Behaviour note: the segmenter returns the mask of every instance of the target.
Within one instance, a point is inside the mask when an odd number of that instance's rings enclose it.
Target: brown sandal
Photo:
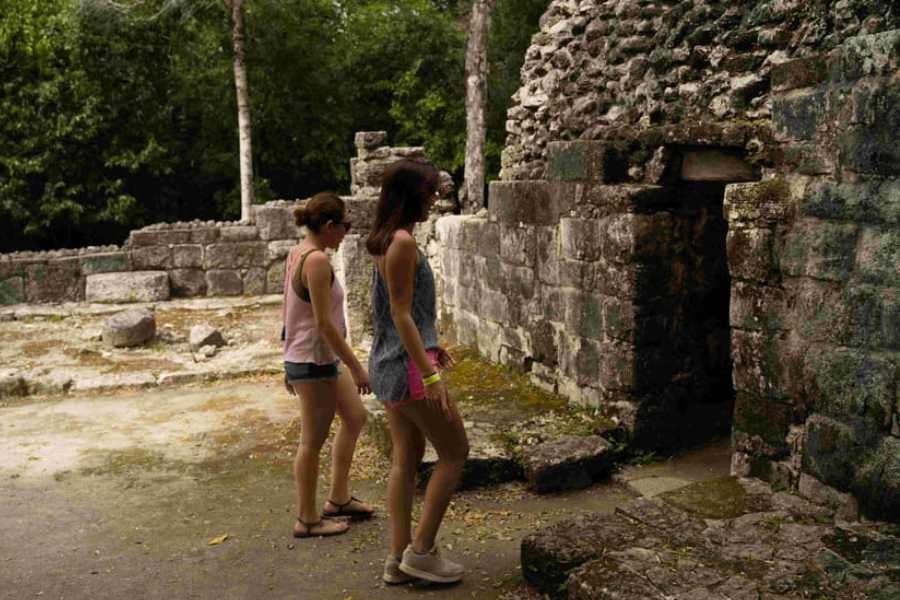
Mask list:
[[[330,499],[326,501],[339,510],[331,511],[323,509],[323,518],[348,517],[352,520],[364,520],[372,517],[374,513],[374,509],[364,510],[348,508],[354,501],[361,504],[364,502],[353,495],[347,502],[341,504]]]
[[[323,524],[323,518],[313,523],[307,523],[298,517],[297,520],[305,529],[304,531],[299,531],[295,528],[293,531],[293,537],[298,538],[321,537],[325,537],[343,534],[349,530],[349,526],[345,527],[342,529],[334,529],[329,531],[319,532],[314,532],[312,529]],[[340,523],[342,521],[329,519],[330,522]]]

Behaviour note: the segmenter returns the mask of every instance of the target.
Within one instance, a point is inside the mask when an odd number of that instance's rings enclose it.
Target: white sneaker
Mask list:
[[[399,570],[406,574],[432,582],[443,583],[449,583],[456,582],[462,579],[464,572],[463,566],[440,556],[439,552],[436,546],[423,555],[414,551],[411,545],[404,550]]]
[[[388,555],[385,560],[384,564],[383,581],[388,584],[392,585],[406,583],[414,580],[416,578],[399,570],[401,559],[392,555]]]

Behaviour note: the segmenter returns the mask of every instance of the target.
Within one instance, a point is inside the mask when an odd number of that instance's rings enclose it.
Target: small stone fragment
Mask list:
[[[148,310],[143,309],[132,309],[115,314],[106,320],[103,327],[102,338],[105,343],[113,347],[129,347],[142,345],[154,337],[156,330],[155,315]]]
[[[205,346],[209,346],[220,347],[226,344],[221,332],[217,329],[207,324],[193,326],[190,332],[190,345],[192,350],[196,352]]]

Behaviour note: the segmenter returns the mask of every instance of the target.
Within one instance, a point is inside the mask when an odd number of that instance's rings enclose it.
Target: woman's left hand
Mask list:
[[[442,347],[436,347],[437,355],[437,363],[439,368],[443,370],[452,368],[455,364],[455,361],[448,351]]]

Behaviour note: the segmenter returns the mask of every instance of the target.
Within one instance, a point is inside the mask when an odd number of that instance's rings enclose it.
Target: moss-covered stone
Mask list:
[[[900,461],[900,439],[888,436],[881,439],[880,443],[862,460],[853,480],[852,488],[854,493],[859,499],[863,512],[874,518],[894,520],[900,520]],[[900,558],[900,550],[894,553]]]
[[[9,305],[23,303],[25,302],[25,298],[24,281],[22,277],[13,277],[0,280],[0,305]]]
[[[725,519],[738,517],[746,512],[746,491],[737,481],[734,476],[706,481],[697,482],[676,490],[662,494],[660,498],[676,507],[706,519]]]
[[[787,274],[842,281],[848,280],[854,268],[854,256],[859,229],[856,225],[831,223],[821,221],[807,220],[798,224],[787,232],[780,258],[781,269]]]
[[[838,184],[828,181],[813,182],[799,199],[799,207],[801,215],[829,219],[878,224],[883,223],[896,224],[900,223],[900,180],[880,180]]]
[[[741,392],[737,392],[735,398],[733,429],[736,437],[749,438],[747,442],[757,453],[762,453],[771,457],[785,457],[790,450],[786,440],[792,421],[793,410],[791,405],[785,401],[770,397],[762,397]]]
[[[840,490],[850,490],[854,488],[860,463],[876,446],[879,440],[876,427],[866,419],[850,418],[840,421],[821,415],[815,414],[806,421],[806,444],[803,459],[803,469],[823,482]]]
[[[870,419],[874,425],[886,431],[890,430],[896,392],[896,364],[886,357],[847,348],[828,348],[811,351],[806,358],[809,381],[807,387],[814,409],[823,414],[839,418],[844,416],[853,415]]]
[[[110,272],[126,271],[130,270],[130,265],[128,253],[124,252],[116,252],[112,253],[107,253],[82,256],[80,259],[82,273],[85,275]]]

